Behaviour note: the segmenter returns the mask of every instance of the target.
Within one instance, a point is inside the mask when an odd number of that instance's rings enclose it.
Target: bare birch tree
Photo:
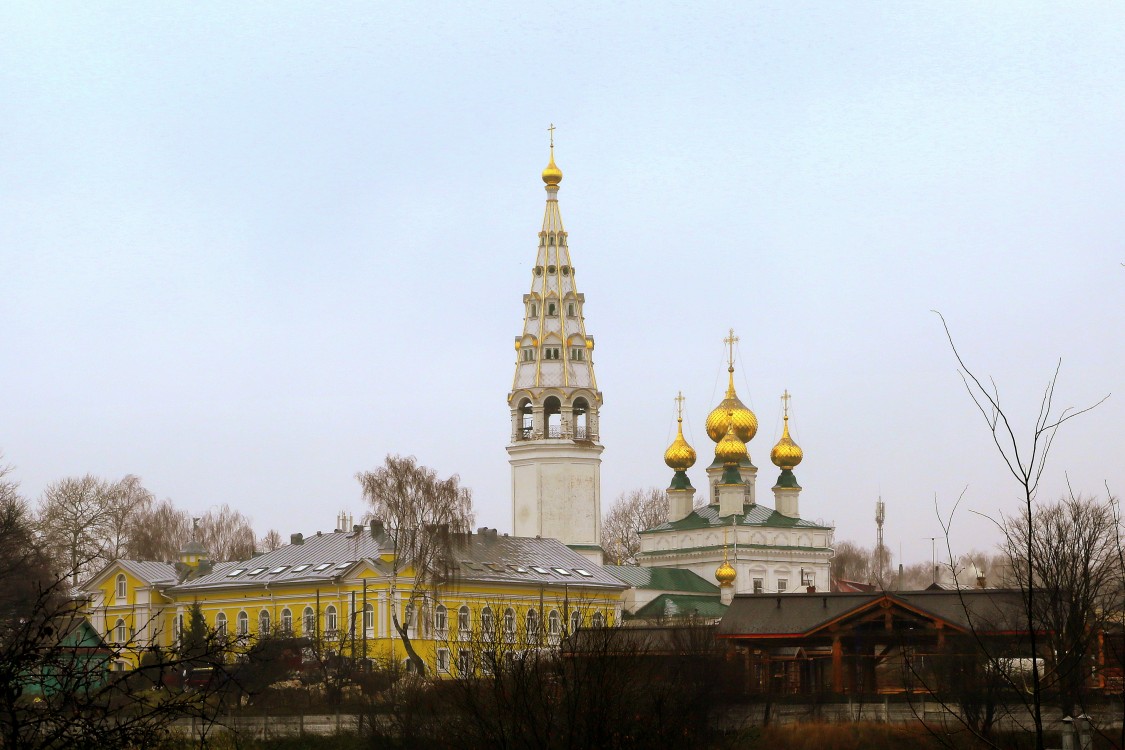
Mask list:
[[[454,570],[454,548],[457,536],[470,533],[474,517],[470,490],[460,486],[457,474],[441,480],[433,469],[418,464],[414,457],[388,455],[383,466],[374,471],[357,473],[365,498],[372,507],[368,517],[382,522],[385,527],[385,538],[392,554],[389,587],[392,623],[416,671],[424,675],[426,667],[411,643],[412,624],[424,620],[423,606],[428,597],[452,577]]]
[[[149,505],[133,516],[133,526],[129,535],[125,557],[132,559],[163,561],[175,560],[179,552],[190,538],[192,525],[190,516],[186,511],[176,508],[169,498]]]
[[[199,540],[207,550],[210,560],[218,562],[248,559],[255,554],[255,535],[249,518],[225,503],[206,512],[202,517],[199,524]]]
[[[280,532],[276,529],[270,529],[259,541],[259,551],[270,552],[280,548],[283,544],[283,540]]]
[[[601,544],[607,560],[618,565],[636,565],[641,546],[639,532],[667,521],[667,499],[665,491],[655,487],[636,489],[620,494],[603,518]]]

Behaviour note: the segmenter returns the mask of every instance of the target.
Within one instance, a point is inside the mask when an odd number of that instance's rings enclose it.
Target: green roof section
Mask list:
[[[720,480],[720,484],[727,485],[742,485],[744,483],[738,470],[737,466],[730,465],[725,468]]]
[[[683,594],[662,594],[639,609],[632,615],[632,619],[659,619],[696,616],[710,619],[723,617],[728,609],[728,605],[723,605],[717,595],[712,596]]]
[[[792,470],[785,469],[780,474],[775,486],[785,488],[801,489]]]
[[[673,490],[692,489],[693,488],[688,477],[684,471],[676,471],[670,484],[669,489]]]
[[[762,526],[776,528],[796,528],[825,529],[830,528],[802,519],[783,515],[768,507],[758,504],[745,504],[743,508],[743,513],[719,518],[717,505],[709,505],[694,511],[685,518],[670,522],[666,522],[640,532],[646,534],[672,530],[691,530],[715,527],[732,526],[731,517],[737,526]]]
[[[690,570],[675,568],[606,565],[602,568],[612,576],[634,588],[670,592],[676,592],[718,594],[719,587]]]

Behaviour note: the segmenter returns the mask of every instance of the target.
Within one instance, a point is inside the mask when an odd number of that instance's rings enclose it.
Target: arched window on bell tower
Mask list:
[[[544,416],[546,431],[546,437],[551,438],[558,438],[562,437],[561,424],[561,403],[558,397],[554,396],[550,396],[544,402]]]
[[[573,401],[573,415],[572,424],[574,431],[574,438],[581,440],[589,439],[587,415],[589,407],[587,400],[583,397],[579,397]]]

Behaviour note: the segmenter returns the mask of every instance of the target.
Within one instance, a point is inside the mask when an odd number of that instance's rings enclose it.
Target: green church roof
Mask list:
[[[780,528],[829,528],[807,520],[785,516],[768,507],[758,504],[745,504],[742,514],[734,514],[734,523],[739,526],[762,526]],[[666,522],[641,532],[645,534],[673,530],[689,530],[730,526],[732,516],[719,517],[719,505],[709,505],[694,511],[684,518],[676,521]]]
[[[721,618],[727,612],[728,606],[722,604],[718,595],[662,594],[636,611],[633,615],[633,619],[657,619],[694,616],[706,618]]]
[[[709,593],[717,593],[719,590],[717,586],[690,570],[675,568],[606,565],[602,568],[611,575],[634,588],[670,592]]]

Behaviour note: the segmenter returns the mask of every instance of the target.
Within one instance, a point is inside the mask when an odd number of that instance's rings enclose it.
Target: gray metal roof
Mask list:
[[[965,589],[961,591],[933,591],[848,593],[737,594],[719,626],[718,634],[732,637],[762,635],[799,635],[811,632],[832,621],[846,616],[886,598],[892,603],[937,617],[960,628],[968,628],[971,623],[977,630],[1027,630],[1022,611],[1022,594],[1017,590]]]
[[[301,544],[287,544],[273,551],[246,560],[216,565],[210,573],[188,580],[176,587],[177,591],[230,586],[258,586],[269,583],[330,581],[339,576],[360,560],[377,558],[382,549],[379,541],[373,538],[369,528],[364,526],[360,531],[336,532],[308,536]],[[328,567],[318,571],[314,569],[326,563]],[[309,565],[302,570],[295,570],[303,565]],[[232,576],[233,571],[243,571]],[[256,575],[250,573],[262,569]],[[282,567],[277,573],[270,572]],[[337,566],[352,563],[342,568]]]
[[[124,568],[143,580],[151,584],[164,584],[175,583],[179,576],[174,564],[154,561],[134,560],[123,559],[118,561]]]
[[[625,585],[596,564],[554,539],[503,536],[491,530],[480,533],[454,536],[454,555],[457,577],[465,581],[532,584],[545,583],[589,587],[624,589]],[[377,568],[382,567],[377,557],[391,548],[374,538],[369,528],[365,527],[357,532],[336,532],[306,537],[302,544],[290,544],[248,560],[216,566],[209,574],[187,581],[175,587],[176,591],[286,583],[328,582],[347,575],[361,561],[370,561]]]

